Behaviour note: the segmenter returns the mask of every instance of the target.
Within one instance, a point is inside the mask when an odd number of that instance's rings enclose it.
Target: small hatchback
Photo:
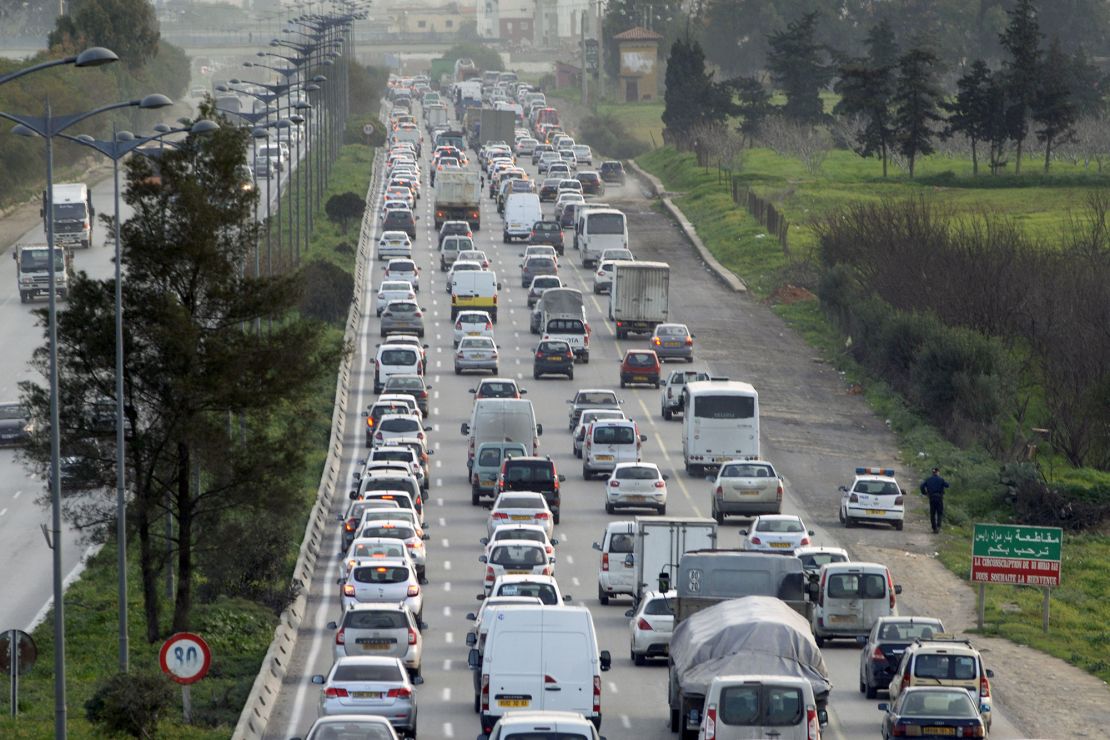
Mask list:
[[[544,527],[550,537],[553,532],[553,521],[551,512],[543,495],[539,493],[527,492],[507,492],[498,495],[493,505],[487,524],[487,535],[491,536],[496,527],[505,523],[530,523]]]
[[[453,346],[457,347],[462,340],[469,337],[487,337],[493,340],[494,334],[494,327],[490,316],[486,311],[465,310],[459,312],[456,318],[453,330]]]
[[[380,336],[384,338],[393,333],[414,333],[419,337],[423,337],[425,332],[423,310],[415,301],[408,300],[390,302],[380,316]]]
[[[799,547],[810,545],[814,532],[808,529],[799,516],[782,514],[760,515],[753,519],[750,528],[741,529],[741,548],[746,551],[763,552],[784,552],[791,553]]]
[[[336,631],[334,642],[336,659],[357,655],[377,655],[402,659],[411,676],[419,676],[421,671],[422,643],[419,625],[413,615],[405,606],[397,604],[358,605],[345,612],[341,622],[330,622],[328,627]]]
[[[344,611],[358,604],[375,603],[402,603],[412,611],[418,622],[422,622],[423,594],[415,570],[406,559],[381,559],[369,564],[358,564],[345,579],[340,579],[342,607]]]
[[[654,463],[639,462],[635,463],[619,463],[610,475],[605,488],[605,513],[614,514],[617,508],[644,508],[653,509],[660,515],[666,515],[668,475],[662,473]]]
[[[563,287],[561,279],[557,276],[542,275],[533,278],[528,290],[527,304],[529,308],[533,308],[546,290]]]
[[[912,687],[929,686],[957,687],[966,691],[977,705],[988,732],[991,726],[992,704],[990,680],[994,675],[992,671],[984,667],[981,655],[969,640],[936,635],[930,639],[916,639],[907,647],[894,677],[889,686],[890,700],[896,703],[899,696]]]
[[[562,231],[559,223],[552,221],[537,221],[533,225],[527,244],[545,244],[553,246],[561,256],[564,252],[564,248]]]
[[[638,666],[645,665],[649,658],[667,658],[670,642],[674,627],[674,604],[678,592],[673,590],[665,593],[653,591],[645,591],[637,607],[627,611],[625,615],[629,618],[630,642],[630,656],[634,664]]]
[[[488,556],[484,554],[478,557],[479,562],[485,565],[485,575],[484,584],[487,596],[498,576],[509,574],[553,575],[555,559],[553,555],[548,555],[545,543],[529,540],[503,540],[492,546]]]
[[[391,280],[403,280],[412,284],[414,291],[419,292],[420,288],[419,283],[419,277],[420,269],[412,259],[406,258],[396,258],[390,259],[385,268],[385,278]]]
[[[628,385],[637,384],[653,385],[656,389],[660,387],[661,364],[657,355],[653,350],[628,350],[620,364],[620,384],[622,388]]]
[[[572,381],[574,377],[574,353],[569,343],[559,340],[546,340],[539,343],[534,353],[533,370],[533,379],[539,379],[542,375],[553,374],[564,375]]]
[[[526,259],[521,265],[521,288],[528,288],[535,277],[541,275],[558,275],[558,266],[556,260],[550,257],[534,256]]]

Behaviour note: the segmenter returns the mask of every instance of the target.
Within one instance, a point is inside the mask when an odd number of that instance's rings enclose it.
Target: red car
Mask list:
[[[661,363],[654,350],[628,350],[621,362],[620,375],[620,387],[635,384],[647,384],[659,389],[660,383]]]

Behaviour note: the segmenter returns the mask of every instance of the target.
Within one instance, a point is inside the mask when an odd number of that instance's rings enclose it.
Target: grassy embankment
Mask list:
[[[213,665],[208,677],[192,687],[194,726],[184,726],[178,706],[159,725],[157,737],[167,740],[226,740],[230,735],[271,640],[278,617],[269,607],[242,599],[222,599],[210,604],[196,604],[193,630],[205,637],[213,651]],[[69,737],[78,740],[107,737],[85,719],[84,706],[99,681],[109,676],[117,664],[116,576],[114,543],[110,542],[89,563],[85,573],[66,593],[66,646]],[[9,719],[6,705],[0,723],[0,738],[37,739],[53,735],[53,623],[50,617],[32,634],[40,651],[36,667],[20,681],[20,718]],[[289,544],[286,573],[292,572],[308,512],[314,499],[326,456],[335,392],[335,375],[320,378],[314,404],[313,435],[305,442],[314,448],[299,475],[303,482],[304,504],[299,520],[290,522],[286,534],[270,532],[259,536],[285,536]],[[348,191],[366,194],[371,176],[373,150],[361,145],[345,145],[331,172],[331,183],[320,204],[331,195]],[[161,640],[149,645],[143,638],[143,615],[137,555],[131,558],[129,613],[132,671],[157,671]],[[357,242],[357,225],[346,236],[326,217],[321,206],[307,253],[302,255],[302,261],[324,258],[353,273],[355,253],[335,251],[337,242]],[[331,325],[327,330],[336,342],[342,339],[343,328]],[[168,622],[171,604],[162,608]],[[3,678],[3,695],[7,697],[7,678]]]
[[[642,156],[638,163],[661,178],[668,190],[683,194],[674,199],[696,226],[700,236],[723,264],[744,278],[757,297],[765,298],[789,279],[792,263],[812,257],[817,244],[810,223],[850,202],[926,193],[960,212],[971,214],[983,211],[1007,215],[1047,242],[1068,223],[1069,212],[1080,207],[1089,188],[1104,187],[1107,181],[1057,161],[1050,176],[1040,175],[972,178],[970,161],[934,155],[919,163],[920,176],[913,182],[900,173],[884,180],[876,160],[864,160],[848,152],[831,152],[817,175],[807,172],[801,162],[758,149],[747,153],[736,177],[776,203],[790,221],[790,258],[746,211],[734,205],[715,168],[699,168],[691,156],[662,148]],[[997,463],[983,449],[961,449],[946,441],[881,380],[870,376],[844,352],[843,338],[823,316],[815,300],[775,306],[775,310],[843,372],[847,383],[860,383],[871,406],[897,432],[902,460],[916,460],[925,452],[921,465],[938,464],[950,472],[954,488],[947,510],[952,524],[938,541],[941,562],[966,580],[970,570],[970,534],[973,521],[1009,521],[1009,512],[1001,500]],[[1041,633],[1041,591],[1031,588],[988,588],[985,632],[1027,644],[1073,663],[1105,680],[1110,679],[1110,605],[1104,597],[1110,590],[1110,575],[1104,567],[1110,548],[1108,537],[1096,533],[1066,537],[1063,586],[1052,594],[1052,627],[1048,635]],[[1110,475],[1087,469],[1076,470],[1059,461],[1042,457],[1042,467],[1049,480],[1108,485]]]

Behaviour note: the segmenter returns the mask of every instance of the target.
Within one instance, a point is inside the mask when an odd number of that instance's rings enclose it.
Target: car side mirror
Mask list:
[[[478,562],[482,563],[483,564],[487,563],[488,558],[484,555],[480,555],[478,558]]]
[[[428,449],[430,450],[427,450],[426,454],[430,456],[435,454],[435,450]]]
[[[646,442],[647,438],[647,435],[643,434],[641,434],[640,437],[640,441],[642,442]]]
[[[337,514],[335,518],[336,518],[336,521],[340,522],[344,521],[344,515],[342,514]]]
[[[476,648],[471,648],[468,654],[468,660],[467,658],[468,666],[473,670],[478,670],[481,666],[481,660],[479,652]]]
[[[884,702],[877,704],[877,708],[879,711],[883,711],[885,712],[889,710],[889,704],[885,702]]]
[[[423,542],[424,541],[428,541],[431,539],[429,534],[423,534],[421,538]]]
[[[312,675],[311,682],[316,685],[323,685],[325,682],[325,677],[321,674]]]
[[[476,393],[476,389],[472,388],[470,389],[469,388],[467,392],[468,392],[472,394]]]
[[[602,550],[602,546],[599,542],[594,542],[593,541],[592,546],[594,550],[600,551]]]
[[[600,652],[599,661],[602,672],[610,670],[612,661],[610,651],[604,650]]]
[[[432,427],[430,426],[426,426],[422,428],[425,432],[429,432],[432,431]]]
[[[560,540],[552,538],[549,543],[553,546],[558,546]]]
[[[662,479],[665,481],[669,480],[669,475],[667,474],[662,474]]]
[[[470,621],[475,621],[476,619],[476,613],[472,612],[470,612],[466,614],[466,619]]]
[[[463,436],[467,436],[470,432],[470,428],[469,424],[464,422],[460,426],[460,431]]]
[[[856,639],[857,644],[861,647],[865,646],[868,641],[868,636],[857,636]]]
[[[358,494],[357,490],[351,490],[349,493],[349,499],[352,500],[356,500],[358,496]]]
[[[994,671],[991,669],[986,669],[986,674],[988,678],[994,678]]]
[[[542,436],[543,432],[543,428],[542,424],[536,424],[536,432],[537,436]]]
[[[812,537],[813,535],[814,537],[814,531],[812,530],[808,530],[808,535]]]
[[[364,411],[359,415],[363,418],[365,418],[369,417],[369,411]]]
[[[748,529],[739,529],[739,534],[743,536],[747,536],[749,533]]]
[[[555,564],[557,560],[554,556],[550,556],[549,559],[549,563],[551,564]]]
[[[570,603],[572,600],[572,596],[568,594],[562,596],[564,603]]]
[[[899,584],[895,584],[894,589],[896,595],[898,595],[902,594],[902,586]]]
[[[327,623],[327,628],[330,629],[334,630],[338,628],[337,622],[333,621],[331,621]]]
[[[705,476],[705,480],[712,483],[716,482],[716,477],[712,476]]]
[[[415,676],[410,679],[412,684],[418,686],[424,684],[424,678],[421,676]]]
[[[635,613],[635,609],[629,609],[623,614],[627,618],[631,618],[633,617]]]
[[[489,541],[489,537],[483,537],[478,541],[483,545],[488,545]]]
[[[566,480],[566,476],[562,474],[559,474],[558,477],[559,482],[565,482]]]
[[[486,595],[483,593],[476,595],[476,599],[480,601],[484,601],[486,599]]]
[[[839,486],[838,485],[838,490],[842,492],[846,492],[847,491],[847,487],[843,485]]]
[[[472,648],[476,646],[477,640],[477,635],[472,632],[466,635],[465,642],[468,647]]]
[[[819,584],[814,581],[810,581],[806,586],[806,590],[809,595],[811,599],[817,599],[819,595]]]
[[[528,393],[527,389],[521,389],[517,392],[519,392],[519,394],[523,395]]]

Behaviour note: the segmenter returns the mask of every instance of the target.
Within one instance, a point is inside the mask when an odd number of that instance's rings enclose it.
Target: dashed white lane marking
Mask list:
[[[444,561],[443,562],[443,568],[446,572],[451,570],[451,561],[446,560]]]
[[[446,738],[454,738],[454,732],[452,723],[446,721],[443,725],[443,736]]]
[[[568,554],[565,559],[565,560],[568,565],[573,565],[574,563],[574,557]]]
[[[6,508],[2,508],[4,509],[0,509],[0,517],[2,517],[7,514],[8,509]]]
[[[21,496],[22,492],[23,491],[19,490],[14,493],[13,498],[17,499]]]
[[[451,591],[451,583],[449,582],[444,582],[443,585],[443,589],[446,593]]]
[[[451,700],[451,696],[452,692],[450,687],[445,687],[442,691],[442,702],[448,702]]]
[[[446,644],[454,644],[454,637],[453,632],[448,631],[444,633],[444,640]]]
[[[573,586],[578,587],[582,584],[581,583],[580,580],[576,577],[572,577],[571,581]]]
[[[444,617],[449,617],[452,615],[452,611],[450,606],[446,604],[443,608],[443,613]]]
[[[620,714],[620,720],[623,728],[627,729],[631,728],[631,724],[629,716],[625,714]]]

